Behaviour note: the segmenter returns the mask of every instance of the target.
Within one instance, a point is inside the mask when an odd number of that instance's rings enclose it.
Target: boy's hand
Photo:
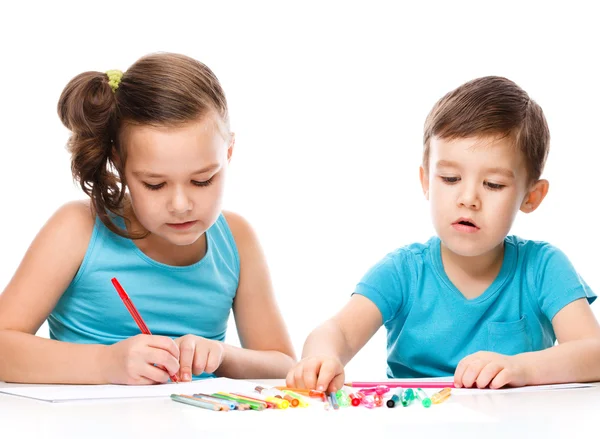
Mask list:
[[[173,340],[169,337],[141,334],[106,347],[108,353],[106,357],[107,363],[105,367],[107,381],[113,384],[142,385],[162,383],[169,381],[169,376],[177,373],[179,369],[179,349]]]
[[[515,387],[524,386],[530,382],[530,374],[529,369],[525,361],[520,356],[509,356],[487,351],[481,351],[464,358],[460,361],[456,369],[454,377],[454,382],[456,387],[474,387],[483,388],[488,387],[493,389],[497,389],[507,385]]]
[[[182,381],[191,381],[192,375],[199,375],[204,372],[213,373],[222,363],[224,356],[224,347],[221,342],[204,338],[199,336],[189,334],[175,340],[180,352],[179,363],[179,374],[178,378]]]
[[[345,377],[343,365],[338,358],[326,356],[316,356],[302,359],[298,364],[290,370],[286,378],[286,386],[296,388],[310,389],[322,391],[334,392],[342,388]]]

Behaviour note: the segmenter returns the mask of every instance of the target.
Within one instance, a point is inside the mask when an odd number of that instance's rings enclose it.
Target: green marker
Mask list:
[[[417,388],[415,393],[416,399],[417,399],[422,402],[423,407],[428,408],[431,406],[431,400],[427,395],[421,388]]]
[[[342,389],[341,389],[336,392],[336,398],[340,407],[346,407],[350,405],[351,403],[349,398],[346,392]]]
[[[415,395],[413,389],[408,388],[410,389],[405,389],[402,393],[400,400],[403,407],[406,407],[412,403],[415,398]]]

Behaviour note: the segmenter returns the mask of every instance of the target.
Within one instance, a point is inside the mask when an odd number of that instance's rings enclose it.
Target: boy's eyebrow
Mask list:
[[[165,176],[161,174],[148,171],[133,171],[133,175],[140,177],[153,178],[164,178]],[[214,170],[220,166],[219,163],[215,163],[193,172],[190,174],[193,175],[207,173]]]
[[[514,173],[510,170],[506,168],[499,167],[496,167],[492,168],[488,168],[485,173],[493,173],[502,175],[508,178],[514,179],[515,177]]]
[[[514,179],[515,177],[514,172],[509,169],[501,167],[494,167],[485,169],[485,173],[493,173],[502,175],[508,178]],[[441,167],[460,168],[460,165],[456,162],[444,160],[441,160],[436,163],[436,167],[440,168]]]

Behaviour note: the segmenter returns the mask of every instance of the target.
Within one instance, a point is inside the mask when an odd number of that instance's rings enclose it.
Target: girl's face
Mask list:
[[[137,220],[147,231],[164,239],[172,244],[183,246],[195,243],[214,223],[220,214],[226,173],[233,147],[233,140],[225,139],[219,130],[217,122],[211,117],[206,117],[175,127],[159,127],[144,125],[127,125],[122,132],[121,141],[127,152],[127,159],[124,172],[131,199],[132,207]]]

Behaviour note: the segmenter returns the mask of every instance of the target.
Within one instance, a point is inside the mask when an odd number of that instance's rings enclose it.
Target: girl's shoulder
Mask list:
[[[58,208],[46,224],[44,228],[52,234],[68,236],[71,244],[75,246],[81,244],[81,248],[85,249],[92,235],[94,229],[96,217],[91,208],[89,201],[85,200],[77,200],[68,202]]]

